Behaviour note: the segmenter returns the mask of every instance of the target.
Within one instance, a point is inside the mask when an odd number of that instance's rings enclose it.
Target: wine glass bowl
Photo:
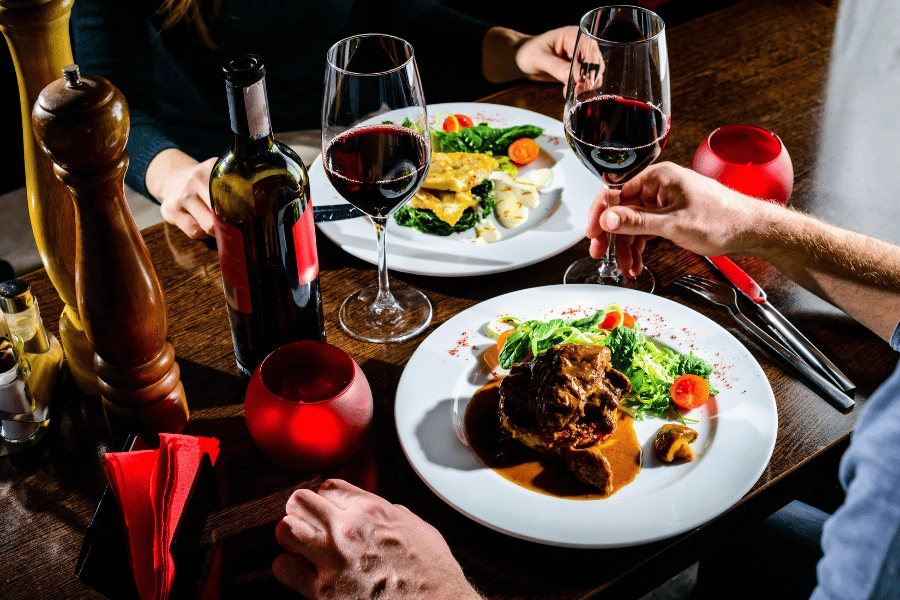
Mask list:
[[[698,147],[692,159],[691,169],[713,179],[732,189],[749,196],[787,204],[793,188],[793,168],[791,159],[785,146],[778,136],[765,128],[748,124],[730,124],[718,128],[709,134]]]
[[[339,464],[351,456],[363,443],[373,415],[373,396],[365,375],[355,361],[344,351],[330,344],[314,341],[298,341],[281,346],[269,354],[255,370],[248,385],[244,403],[245,418],[251,438],[264,455],[278,465],[301,471],[316,471]]]
[[[412,197],[423,183],[430,163],[431,149],[426,107],[412,46],[402,39],[382,34],[366,34],[347,38],[336,43],[328,50],[322,116],[322,156],[324,169],[331,183],[342,197],[368,215],[374,223],[378,253],[378,284],[361,289],[343,302],[339,312],[340,323],[346,332],[358,339],[378,343],[403,341],[421,333],[431,321],[432,304],[421,291],[407,287],[390,289],[387,268],[385,234],[389,216]]]
[[[619,190],[626,182],[653,162],[661,153],[667,141],[670,123],[670,100],[668,62],[663,19],[651,11],[636,6],[608,6],[592,10],[582,17],[570,70],[564,119],[565,133],[569,145],[585,166],[599,178],[606,189],[610,204],[615,204]],[[572,263],[564,277],[564,283],[598,283],[651,292],[655,289],[656,278],[646,266],[640,275],[632,277],[620,272],[616,263],[615,236],[609,235],[608,251],[602,259],[584,258]]]

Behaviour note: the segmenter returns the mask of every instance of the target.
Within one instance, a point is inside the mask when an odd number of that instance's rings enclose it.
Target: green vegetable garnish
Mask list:
[[[568,343],[606,346],[611,350],[612,366],[627,376],[632,386],[632,392],[624,399],[624,406],[630,409],[636,419],[643,420],[644,414],[659,417],[669,413],[683,421],[689,421],[671,404],[670,388],[676,377],[688,373],[699,375],[708,381],[713,372],[713,365],[692,352],[684,355],[647,337],[636,324],[632,328],[619,326],[608,332],[597,328],[609,311],[621,309],[614,304],[582,319],[553,319],[549,321],[523,320],[510,316],[504,316],[491,323],[487,328],[496,334],[499,330],[499,324],[516,329],[507,339],[499,356],[499,365],[507,370],[514,364],[533,358],[556,344]],[[710,396],[719,392],[710,385]]]

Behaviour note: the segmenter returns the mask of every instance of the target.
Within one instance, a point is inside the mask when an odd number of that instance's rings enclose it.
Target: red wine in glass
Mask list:
[[[424,179],[428,162],[428,148],[423,136],[410,128],[385,124],[352,129],[335,138],[326,148],[324,166],[332,184],[345,199],[369,215],[387,217],[406,201],[420,186]]]
[[[638,6],[617,5],[601,7],[588,12],[581,19],[566,89],[566,107],[563,119],[568,143],[584,165],[602,181],[608,205],[616,205],[619,189],[657,159],[666,143],[670,125],[670,103],[668,61],[663,20],[653,12]],[[586,257],[573,262],[563,276],[564,283],[594,283],[652,293],[656,286],[656,277],[646,266],[638,273],[622,273],[617,266],[615,234],[608,233],[605,255],[596,259]]]
[[[609,186],[619,186],[625,183],[629,178],[649,165],[658,157],[666,143],[669,129],[667,117],[657,108],[647,103],[632,99],[615,96],[598,96],[574,105],[567,115],[566,124],[567,140],[582,162]]]

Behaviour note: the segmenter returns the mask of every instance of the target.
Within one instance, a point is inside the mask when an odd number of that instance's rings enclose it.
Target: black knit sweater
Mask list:
[[[122,91],[130,108],[131,128],[127,148],[130,160],[125,183],[150,198],[144,181],[148,164],[160,151],[175,146],[200,161],[223,154],[232,142],[222,69],[223,62],[247,51],[262,56],[267,68],[266,79],[273,130],[277,132],[320,127],[326,50],[336,41],[351,34],[371,32],[395,34],[413,43],[428,103],[474,99],[494,89],[481,76],[481,40],[490,25],[442,6],[437,0],[223,0],[210,29],[219,48],[212,50],[201,45],[183,24],[160,33],[161,19],[155,15],[160,0],[79,0],[72,5],[71,28],[74,57],[83,74],[104,76]]]

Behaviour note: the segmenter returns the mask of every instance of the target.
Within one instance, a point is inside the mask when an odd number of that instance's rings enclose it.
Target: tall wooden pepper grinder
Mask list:
[[[83,392],[95,396],[99,394],[93,364],[93,351],[85,334],[77,306],[75,287],[75,234],[74,211],[69,193],[53,173],[53,165],[37,144],[32,134],[31,121],[32,106],[42,90],[59,76],[60,70],[73,62],[69,28],[69,23],[73,0],[0,0],[0,29],[8,42],[17,77],[22,113],[26,185],[30,219],[37,247],[48,276],[65,304],[59,323],[60,338],[73,379]]]
[[[124,195],[124,178],[129,159],[125,148],[130,126],[128,106],[121,92],[102,76],[81,76],[77,65],[67,65],[63,70],[64,78],[52,82],[41,92],[33,109],[32,124],[37,141],[55,165],[55,173],[70,191],[75,203],[76,241],[75,280],[78,306],[88,338],[95,351],[94,362],[106,418],[112,434],[119,439],[136,432],[149,442],[160,432],[180,432],[188,421],[188,409],[172,344],[167,339],[167,313],[163,291],[147,249],[131,215]]]

